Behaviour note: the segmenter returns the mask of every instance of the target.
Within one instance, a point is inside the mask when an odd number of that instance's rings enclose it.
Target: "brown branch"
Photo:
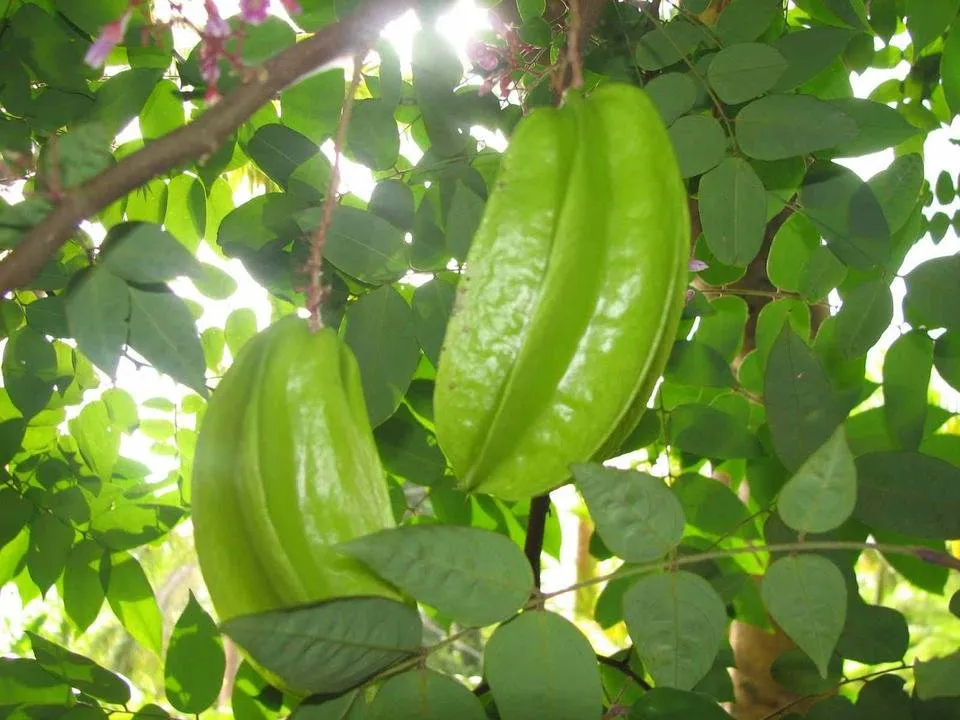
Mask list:
[[[53,211],[38,225],[26,233],[22,241],[0,263],[0,295],[29,283],[63,244],[72,236],[81,222],[147,182],[190,161],[215,152],[224,140],[276,94],[305,75],[343,56],[372,44],[385,24],[416,5],[416,0],[369,0],[357,12],[332,25],[323,28],[308,39],[296,44],[252,70],[245,82],[192,122],[148,144],[83,185],[64,192]]]

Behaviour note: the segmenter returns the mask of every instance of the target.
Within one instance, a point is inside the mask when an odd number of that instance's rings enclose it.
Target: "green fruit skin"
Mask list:
[[[358,365],[351,351],[330,328],[311,333],[305,320],[288,315],[252,339],[244,347],[212,396],[201,425],[194,461],[191,492],[194,535],[201,571],[220,620],[344,596],[375,595],[402,600],[400,593],[357,560],[336,551],[333,545],[395,526],[386,483],[364,403]]]
[[[435,416],[437,437],[463,489],[520,501],[548,491],[569,479],[569,465],[601,455],[635,427],[667,359],[681,316],[690,242],[686,192],[667,132],[654,105],[640,88],[616,83],[599,87],[586,98],[570,93],[562,109],[538,108],[519,123],[502,163],[501,172],[470,250],[442,350],[436,379]]]

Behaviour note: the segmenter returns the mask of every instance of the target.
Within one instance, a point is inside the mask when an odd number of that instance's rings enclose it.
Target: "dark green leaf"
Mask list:
[[[677,407],[670,413],[669,429],[672,443],[677,448],[703,457],[720,458],[741,458],[758,456],[760,450],[756,436],[745,427],[741,419],[716,408],[697,404],[685,404]]]
[[[841,142],[835,153],[840,156],[858,156],[876,152],[900,144],[919,132],[918,128],[911,124],[896,110],[884,104],[860,98],[845,98],[830,101],[834,106],[838,108],[848,117],[854,120],[860,131],[852,140]]]
[[[55,144],[45,147],[41,155],[43,170],[48,176],[57,176],[60,188],[75,187],[86,182],[100,173],[112,163],[111,146],[112,135],[106,125],[99,123],[90,123],[76,127],[64,135],[57,138]]]
[[[629,720],[684,720],[696,718],[696,720],[729,720],[730,716],[711,698],[699,693],[683,691],[668,687],[657,687],[647,691],[632,707]]]
[[[413,85],[417,103],[427,135],[432,145],[432,150],[444,158],[453,155],[463,150],[466,138],[459,128],[454,89],[461,80],[463,69],[457,54],[448,40],[435,29],[427,27],[422,29],[414,36],[412,54]]]
[[[3,352],[2,369],[3,383],[10,400],[26,420],[36,415],[45,407],[52,397],[57,376],[57,359],[55,347],[41,334],[29,326],[25,326],[8,338]]]
[[[48,673],[87,694],[113,704],[126,704],[131,698],[130,688],[124,680],[87,657],[74,653],[28,630],[27,635],[29,637],[35,658]]]
[[[788,91],[813,78],[828,67],[840,56],[853,34],[850,30],[833,27],[813,27],[789,33],[778,38],[773,45],[787,61],[788,67],[780,77],[775,87],[777,91]]]
[[[355,354],[360,367],[368,413],[372,425],[376,427],[394,413],[408,388],[419,361],[420,351],[413,329],[414,317],[410,307],[399,293],[390,286],[385,286],[362,296],[348,308],[345,317],[346,326],[344,338]]]
[[[446,228],[446,240],[447,248],[451,255],[461,262],[465,261],[474,236],[480,224],[484,210],[484,201],[464,183],[457,181],[448,213]]]
[[[845,357],[853,357],[865,354],[878,340],[891,323],[893,316],[893,299],[889,283],[881,279],[865,283],[852,290],[844,299],[843,306],[837,316],[837,342],[835,346]]]
[[[832,148],[856,137],[859,129],[855,121],[833,105],[808,95],[771,95],[754,101],[742,109],[735,119],[737,141],[742,151],[749,156],[761,160],[776,160]]]
[[[690,690],[705,676],[712,666],[720,648],[727,620],[724,603],[708,581],[698,575],[683,570],[650,575],[641,579],[628,590],[623,599],[624,617],[636,652],[657,686]]]
[[[104,600],[104,592],[99,575],[101,559],[105,550],[95,542],[90,540],[83,540],[72,548],[66,562],[63,578],[63,602],[67,615],[81,632],[85,631],[98,616]]]
[[[400,148],[399,130],[393,113],[394,107],[381,99],[365,99],[356,101],[351,116],[347,137],[347,148],[359,161],[373,170],[387,170],[397,162]]]
[[[444,273],[437,275],[431,280],[417,288],[414,292],[412,303],[416,336],[426,356],[435,367],[438,363],[443,340],[456,293],[456,276]]]
[[[217,300],[224,300],[232,296],[237,288],[237,282],[232,276],[217,266],[206,263],[200,263],[196,276],[193,280],[194,286],[207,297]]]
[[[960,333],[954,332],[946,332],[936,340],[934,351],[934,362],[938,373],[943,379],[956,389],[960,389]]]
[[[960,537],[960,468],[942,460],[913,452],[892,451],[870,453],[857,458],[859,482],[858,498],[854,517],[871,527],[931,539],[950,539]]]
[[[133,68],[112,76],[101,85],[96,94],[93,105],[83,118],[87,122],[98,122],[103,124],[115,133],[140,113],[147,99],[153,91],[162,75],[163,70],[151,68]]]
[[[577,627],[560,615],[542,610],[532,610],[501,626],[493,633],[484,650],[484,673],[488,680],[500,717],[504,720],[526,720],[533,717],[547,717],[557,720],[600,720],[603,713],[603,694],[598,667],[592,647]]]
[[[749,513],[746,507],[729,487],[713,479],[694,473],[687,473],[677,478],[673,485],[672,489],[681,502],[687,525],[709,536],[726,536],[734,534],[748,523]]]
[[[827,246],[818,246],[812,252],[809,259],[802,269],[798,284],[798,290],[803,297],[811,302],[819,302],[832,290],[842,283],[847,273],[847,268]]]
[[[753,260],[762,245],[766,223],[765,189],[751,165],[741,158],[727,158],[718,166],[702,177],[699,187],[699,211],[705,238],[711,251],[720,262],[727,265],[746,266]]]
[[[658,75],[643,88],[657,107],[664,122],[668,126],[693,108],[697,97],[697,89],[693,80],[686,74],[676,72]]]
[[[204,396],[207,394],[205,383],[205,361],[193,318],[187,306],[182,299],[170,292],[142,290],[131,286],[130,291],[130,345],[159,371],[165,373]]]
[[[642,472],[619,470],[592,464],[579,464],[571,467],[577,485],[605,544],[610,550],[625,560],[635,562],[651,561],[664,556],[678,545],[683,535],[684,515],[680,502],[662,480]]]
[[[511,540],[497,533],[466,527],[421,525],[401,527],[383,531],[354,540],[340,546],[343,551],[360,559],[371,567],[376,573],[416,599],[434,607],[466,626],[482,627],[507,619],[521,608],[533,588],[533,579],[530,566],[522,552]]]
[[[222,623],[223,630],[259,664],[305,694],[330,694],[344,692],[398,661],[409,659],[418,652],[422,633],[422,625],[416,610],[402,603],[378,597],[362,597],[335,600],[313,605],[236,617]]]
[[[665,378],[674,383],[694,386],[717,387],[735,387],[736,381],[725,358],[711,346],[703,342],[682,340],[675,343],[665,370]]]
[[[913,40],[915,58],[919,57],[922,50],[929,45],[954,22],[960,9],[960,0],[906,0],[906,26]]]
[[[708,77],[712,86],[722,101],[729,104],[739,104],[762,95],[773,88],[788,66],[787,61],[777,50],[769,45],[748,42],[729,46],[721,51],[713,58],[708,71]]]
[[[766,269],[769,279],[778,288],[791,292],[797,292],[811,256],[820,245],[820,237],[812,223],[807,217],[801,214],[792,214],[780,227],[774,237],[767,259]]]
[[[74,528],[67,522],[49,512],[40,512],[33,519],[30,526],[30,544],[27,556],[27,566],[30,576],[43,595],[57,579],[63,570],[75,537]]]
[[[432,485],[440,481],[446,470],[446,460],[437,443],[435,438],[413,415],[404,404],[393,415],[376,429],[375,436],[381,460],[385,469],[390,473],[418,485]]]
[[[883,370],[884,406],[888,429],[901,450],[916,450],[922,441],[927,410],[927,396],[933,363],[934,343],[924,332],[915,330],[903,335],[894,342],[885,355]]]
[[[897,156],[889,166],[872,177],[868,183],[880,205],[887,222],[890,232],[894,233],[901,229],[906,223],[919,200],[924,180],[924,160],[920,154],[912,153]]]
[[[719,15],[716,31],[720,39],[727,45],[755,40],[766,30],[780,10],[779,0],[733,0]]]
[[[66,311],[66,304],[62,295],[51,295],[28,304],[25,312],[27,322],[32,328],[43,334],[59,338],[71,337]]]
[[[319,148],[314,141],[297,131],[278,123],[269,123],[259,127],[247,143],[244,149],[246,153],[271,179],[282,187],[287,188],[289,179],[296,169],[319,153]]]
[[[817,358],[789,324],[785,324],[771,350],[767,362],[764,383],[764,394],[767,405],[767,419],[775,448],[786,469],[796,471],[813,452],[825,443],[843,419],[843,414],[839,408],[828,378]]]
[[[640,68],[647,71],[658,70],[674,64],[692,53],[700,43],[708,39],[702,28],[683,17],[679,16],[642,36],[636,44],[635,59]]]
[[[940,76],[946,102],[953,116],[960,114],[960,25],[954,24],[950,31],[944,44],[941,60],[940,71]]]
[[[219,633],[216,624],[198,603],[191,592],[187,604],[172,631],[165,659],[165,685],[167,698],[175,708],[185,713],[199,713],[211,706],[216,700],[221,688],[225,666],[225,657]]]
[[[960,255],[952,255],[929,260],[919,265],[905,277],[906,295],[904,302],[904,312],[907,320],[914,326],[924,326],[931,329],[941,327],[951,330],[960,330],[960,283],[956,282],[960,274]]]
[[[199,265],[191,253],[172,235],[157,225],[137,222],[117,224],[109,230],[100,257],[100,264],[117,276],[130,282],[144,284],[163,283],[180,276],[196,276],[199,270]]]
[[[387,179],[377,183],[373,190],[369,205],[369,210],[376,215],[388,221],[400,230],[412,231],[414,223],[414,197],[411,189],[406,183],[395,179]]]
[[[682,177],[687,178],[702,174],[717,166],[723,159],[727,144],[727,139],[722,127],[715,118],[705,115],[689,115],[679,118],[669,129],[669,135],[676,154]]]
[[[907,651],[909,643],[909,631],[906,619],[900,612],[891,608],[869,605],[856,600],[848,611],[845,627],[837,645],[837,650],[843,657],[867,664],[875,664],[889,662],[899,662]]]
[[[247,24],[244,28],[244,33],[240,56],[247,65],[258,65],[294,43],[296,38],[293,28],[286,22],[277,17],[268,17],[265,21],[257,25]]]
[[[0,548],[4,547],[16,537],[31,519],[34,512],[33,503],[22,497],[15,489],[3,486],[0,490]],[[23,423],[18,423],[20,427],[19,436],[23,436]],[[2,424],[6,426],[17,421],[8,421]]]
[[[743,342],[743,333],[749,310],[745,301],[741,298],[734,296],[723,296],[711,301],[710,306],[715,312],[711,316],[702,317],[695,337],[695,341],[711,346],[728,362],[732,362],[742,348]]]
[[[380,57],[380,64],[378,77],[380,93],[382,100],[393,107],[397,106],[400,101],[403,89],[403,83],[400,59],[393,45],[384,37],[374,48]]]
[[[916,663],[914,668],[916,680],[916,695],[923,700],[927,700],[939,697],[955,697],[960,696],[960,690],[957,686],[956,679],[960,670],[960,652],[955,652],[950,655]]]
[[[458,681],[430,669],[421,669],[392,676],[382,685],[366,714],[370,720],[446,720],[451,717],[466,720],[483,720],[487,717],[479,699]]]

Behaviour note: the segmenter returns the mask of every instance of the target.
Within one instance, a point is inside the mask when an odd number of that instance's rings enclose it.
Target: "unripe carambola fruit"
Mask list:
[[[614,451],[638,421],[668,358],[681,315],[691,245],[686,192],[668,134],[654,105],[640,88],[614,82],[585,96],[569,92],[563,108],[538,108],[519,123],[502,161],[501,171],[470,250],[439,361],[434,399],[437,438],[463,489],[491,494],[506,500],[522,500],[548,491],[568,480],[569,466]]]
[[[351,351],[331,328],[312,333],[304,319],[288,315],[246,343],[211,398],[201,426],[193,465],[192,508],[195,543],[201,570],[221,622],[240,615],[262,612],[343,596],[376,595],[401,600],[399,592],[358,561],[333,549],[333,545],[395,526],[387,486],[364,403],[358,365]]]

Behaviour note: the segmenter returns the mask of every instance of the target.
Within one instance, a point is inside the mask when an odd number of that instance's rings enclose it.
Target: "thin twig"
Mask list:
[[[570,87],[577,89],[582,88],[583,84],[582,61],[580,53],[580,40],[582,21],[579,0],[571,0],[570,7],[571,16],[568,34],[569,41],[567,58],[571,73]]]
[[[530,511],[528,519],[524,551],[533,571],[535,587],[540,589],[540,577],[541,573],[540,562],[544,539],[546,519],[549,509],[550,501],[548,495],[541,495],[532,499],[530,506]]]
[[[336,132],[334,144],[334,158],[328,192],[323,205],[321,219],[310,241],[310,251],[306,266],[308,281],[306,306],[310,314],[310,326],[313,331],[319,331],[323,326],[320,314],[320,308],[325,292],[321,282],[323,251],[326,235],[330,225],[338,191],[340,176],[340,162],[344,147],[355,97],[362,75],[362,64],[369,48],[355,54],[354,58],[353,73],[341,113]]]

